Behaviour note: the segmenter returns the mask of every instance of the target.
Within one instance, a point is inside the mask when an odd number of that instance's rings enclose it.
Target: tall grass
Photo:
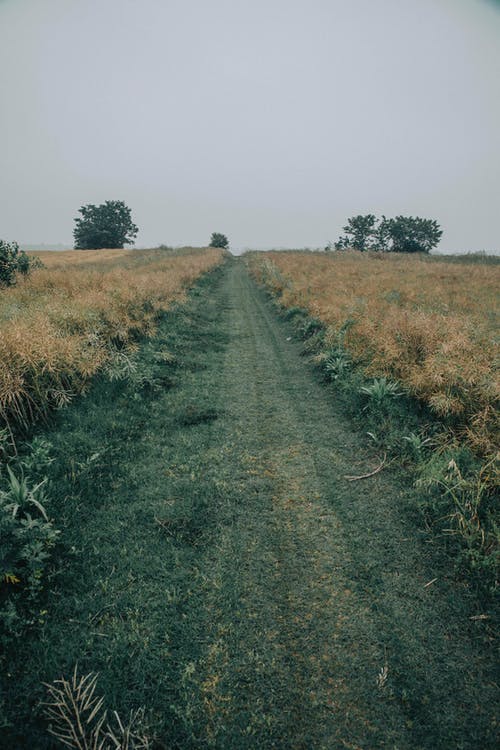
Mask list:
[[[498,434],[497,407],[499,392],[498,367],[498,317],[497,296],[500,283],[500,265],[456,264],[412,256],[369,254],[350,252],[340,254],[280,252],[251,256],[250,264],[256,276],[278,295],[284,307],[301,307],[328,326],[326,340],[335,340],[340,330],[344,331],[343,342],[356,363],[370,376],[384,376],[400,381],[411,394],[427,404],[437,416],[449,418],[475,448],[484,454],[494,450]]]
[[[466,541],[469,559],[478,567],[494,568],[499,539],[494,499],[499,484],[498,459],[499,432],[498,413],[499,390],[498,369],[498,290],[500,286],[500,264],[493,261],[472,262],[389,254],[346,252],[332,254],[293,252],[250,253],[247,261],[254,275],[291,312],[305,310],[309,317],[308,326],[324,326],[321,336],[322,357],[332,379],[342,379],[344,370],[354,369],[375,382],[398,383],[403,392],[423,404],[441,425],[441,435],[432,441],[438,453],[422,469],[421,484],[431,492],[434,515],[438,516],[445,533],[460,536]],[[424,436],[413,435],[414,440],[429,444]]]
[[[17,286],[0,292],[0,428],[6,427],[12,432],[19,428],[27,429],[31,423],[54,407],[63,405],[85,389],[91,377],[101,369],[117,349],[132,348],[138,336],[154,334],[159,313],[184,296],[186,288],[200,275],[222,261],[224,252],[212,248],[200,250],[186,248],[181,251],[143,250],[121,250],[49,252],[38,253],[46,268],[35,270],[28,278],[20,280]]]

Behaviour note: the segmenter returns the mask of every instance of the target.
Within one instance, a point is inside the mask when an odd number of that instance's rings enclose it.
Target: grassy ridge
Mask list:
[[[203,273],[222,261],[223,253],[216,249],[194,250],[180,251],[137,251],[133,250],[75,251],[56,253],[39,253],[46,267],[19,281],[18,285],[0,292],[0,428],[27,429],[34,420],[51,409],[68,403],[75,393],[83,391],[93,375],[125,351],[132,351],[137,337],[154,333],[159,312],[183,297],[186,288]]]
[[[498,441],[497,306],[500,266],[493,260],[451,262],[435,258],[348,252],[334,254],[303,252],[252,253],[246,259],[256,279],[270,291],[281,307],[297,320],[305,337],[313,335],[309,347],[326,374],[356,407],[371,437],[391,451],[415,459],[420,469],[420,485],[426,490],[429,511],[446,535],[462,537],[469,563],[486,574],[489,585],[496,586],[498,567],[498,511],[495,498],[499,486]]]
[[[493,264],[462,265],[412,256],[348,252],[339,254],[280,252],[253,256],[250,264],[255,274],[278,297],[285,308],[300,306],[327,325],[326,343],[334,344],[339,331],[343,331],[343,344],[367,375],[390,377],[400,381],[412,395],[425,402],[437,416],[450,418],[467,436],[467,440],[483,453],[489,453],[496,447],[498,424],[495,407],[499,396],[498,374],[492,368],[496,358],[498,321],[497,294],[500,283],[500,266]]]
[[[31,624],[13,640],[2,642],[0,692],[0,748],[59,748],[50,739],[42,702],[48,698],[42,682],[70,676],[77,662],[80,674],[99,671],[97,693],[106,697],[106,705],[126,720],[131,710],[146,708],[147,722],[175,747],[190,747],[185,728],[189,723],[183,690],[183,671],[196,656],[202,623],[185,617],[193,595],[204,583],[199,559],[213,528],[213,519],[220,497],[209,453],[203,450],[214,418],[203,392],[190,390],[211,359],[216,362],[225,339],[215,325],[218,313],[204,289],[217,287],[218,268],[208,278],[199,280],[189,306],[175,304],[161,314],[155,337],[142,344],[134,356],[137,366],[111,381],[104,372],[95,377],[87,397],[68,409],[54,413],[52,427],[43,429],[20,454],[18,462],[27,465],[38,454],[37,475],[49,477],[47,510],[61,534],[51,566],[43,580],[44,590],[38,592]],[[198,295],[203,294],[203,311],[198,310]]]

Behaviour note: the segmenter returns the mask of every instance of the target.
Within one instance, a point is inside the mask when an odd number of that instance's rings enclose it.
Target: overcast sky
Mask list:
[[[322,246],[338,237],[347,217],[360,213],[417,215],[437,219],[444,229],[440,250],[500,251],[500,2],[479,0],[0,0],[0,238],[27,243],[71,243],[74,219],[82,204],[124,199],[140,229],[136,245],[206,244],[212,231],[227,233],[234,248]]]

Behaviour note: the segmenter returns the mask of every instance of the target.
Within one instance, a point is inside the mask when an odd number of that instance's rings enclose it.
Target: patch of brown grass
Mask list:
[[[327,338],[333,341],[344,324],[351,321],[343,340],[355,361],[371,376],[385,376],[400,381],[412,395],[424,402],[440,417],[452,418],[477,452],[491,454],[498,443],[498,289],[500,285],[500,266],[491,264],[456,263],[400,254],[385,255],[353,252],[331,253],[272,252],[250,256],[249,264],[257,278],[267,285],[285,307],[301,306],[328,325]]]
[[[154,334],[158,314],[183,297],[187,288],[202,274],[221,262],[224,256],[223,251],[210,248],[202,250],[185,250],[180,252],[121,250],[51,252],[37,253],[46,266],[19,280],[18,286],[0,291],[0,425],[28,427],[30,423],[53,407],[67,403],[73,395],[84,390],[92,376],[102,368],[116,347],[132,347],[139,336]]]

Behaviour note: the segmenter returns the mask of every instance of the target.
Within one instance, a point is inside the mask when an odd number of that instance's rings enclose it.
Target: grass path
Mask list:
[[[360,437],[337,411],[335,400],[300,356],[300,346],[249,277],[241,261],[233,261],[202,284],[186,308],[168,314],[159,337],[143,349],[143,367],[155,372],[151,383],[102,384],[57,422],[48,435],[59,458],[53,478],[66,544],[74,549],[53,588],[48,619],[22,658],[30,664],[30,674],[14,661],[10,673],[17,688],[10,693],[22,727],[5,729],[12,747],[43,747],[39,683],[69,671],[77,660],[83,670],[98,670],[108,705],[121,711],[144,705],[158,730],[159,748],[266,749],[483,748],[495,747],[494,686],[484,622],[469,619],[475,612],[467,590],[448,578],[447,563],[419,532],[412,491],[398,475],[387,470],[367,480],[350,483],[344,477],[374,467],[377,458],[360,447]],[[178,369],[163,372],[158,353],[164,346],[177,357]]]

